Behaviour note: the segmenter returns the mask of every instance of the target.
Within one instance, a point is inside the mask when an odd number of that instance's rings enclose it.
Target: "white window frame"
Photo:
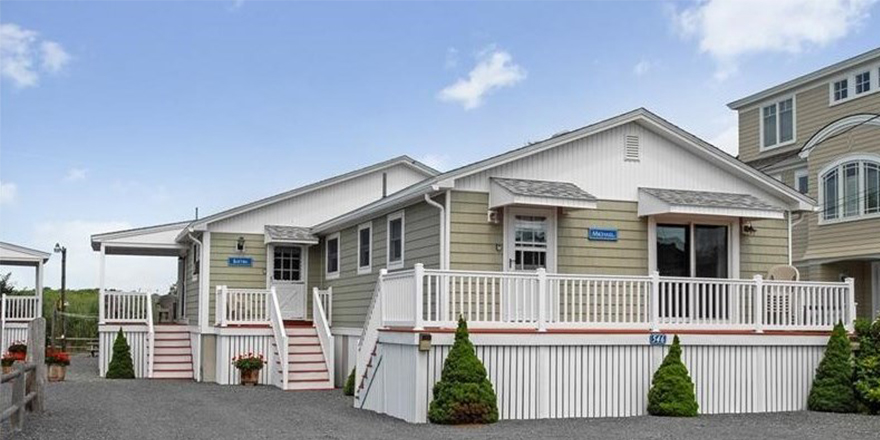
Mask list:
[[[374,244],[372,222],[367,222],[358,226],[357,235],[357,273],[360,275],[372,273],[372,268],[373,250]],[[365,267],[361,265],[362,235],[362,230],[369,230],[369,246],[367,250],[368,254],[368,263]]]
[[[198,280],[201,270],[200,266],[201,262],[201,246],[197,243],[193,242],[191,250],[192,256],[191,260],[193,265],[191,278],[193,282],[194,281]]]
[[[341,255],[342,251],[341,234],[337,232],[327,236],[324,247],[325,279],[335,279],[339,278],[341,271],[341,265],[342,259]],[[329,242],[335,239],[337,242],[337,257],[336,255],[337,263],[337,270],[333,272],[329,272],[329,266],[328,262],[329,258]]]
[[[405,256],[405,211],[398,211],[387,216],[386,231],[386,266],[388,270],[399,269],[404,268]],[[391,222],[399,219],[401,223],[401,253],[399,261],[391,261]]]
[[[871,95],[880,91],[880,63],[875,63],[858,69],[854,69],[836,76],[829,80],[828,86],[829,88],[829,106],[833,106],[845,103],[862,97]],[[869,73],[871,77],[869,81],[870,87],[869,91],[860,93],[856,93],[856,87],[855,82],[856,76],[865,72]],[[839,100],[834,100],[834,84],[844,79],[847,80],[847,97]]]
[[[826,225],[871,219],[880,217],[880,212],[866,214],[865,177],[865,162],[870,162],[880,165],[880,155],[864,153],[842,157],[821,169],[818,175],[818,204],[820,208],[818,219],[818,225]],[[844,166],[854,162],[859,162],[857,180],[857,193],[859,197],[858,214],[845,217],[845,204],[841,202],[843,198],[845,182]],[[837,169],[837,192],[835,196],[838,201],[837,208],[837,217],[832,219],[825,219],[825,180],[827,173]]]
[[[796,96],[791,94],[763,103],[758,106],[759,120],[760,129],[759,130],[759,149],[761,152],[779,148],[796,143],[797,137],[797,113]],[[792,139],[780,143],[781,133],[781,113],[779,110],[779,104],[790,99],[791,100],[792,110]],[[764,109],[771,106],[775,107],[776,115],[776,123],[774,128],[776,135],[776,143],[771,145],[764,146],[765,121],[764,120]]]
[[[809,190],[809,186],[808,169],[804,168],[805,169],[801,169],[795,170],[794,175],[794,184],[793,186],[795,189],[803,194],[808,194]],[[807,192],[803,191],[800,187],[800,177],[807,177]]]
[[[875,75],[872,75],[873,69],[869,68],[869,69],[863,71],[859,71],[854,73],[854,77],[853,88],[856,96],[858,96],[871,93],[875,88]],[[859,92],[858,89],[859,82],[858,77],[864,74],[868,74],[869,77],[867,83],[868,90]]]

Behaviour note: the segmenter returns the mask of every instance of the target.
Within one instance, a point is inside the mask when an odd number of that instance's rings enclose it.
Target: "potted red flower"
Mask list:
[[[232,361],[235,367],[240,371],[241,381],[241,385],[254,386],[258,383],[259,373],[265,364],[264,358],[262,354],[255,354],[251,352],[233,357]]]
[[[11,353],[8,352],[3,354],[1,364],[2,362],[2,374],[6,374],[12,372],[12,367],[17,358]]]
[[[15,341],[8,347],[8,351],[16,360],[25,361],[27,352],[27,346],[24,342],[20,341]]]
[[[70,357],[68,353],[51,349],[46,352],[45,364],[46,363],[48,367],[48,381],[53,382],[64,381],[66,374],[66,368],[70,363]]]

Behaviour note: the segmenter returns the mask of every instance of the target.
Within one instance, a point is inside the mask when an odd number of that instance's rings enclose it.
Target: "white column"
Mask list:
[[[104,243],[100,244],[99,267],[99,278],[98,282],[99,286],[99,325],[105,324],[106,320],[105,313],[105,269],[106,251]]]
[[[845,324],[845,328],[850,332],[854,331],[854,321],[856,318],[856,312],[857,314],[855,299],[854,278],[850,277],[845,278],[845,282],[847,285],[847,298],[846,298],[848,306],[847,312],[848,316]]]
[[[42,316],[42,306],[43,290],[44,264],[41,260],[36,267],[35,274],[35,294],[38,298],[37,303],[37,316]]]
[[[414,293],[415,298],[414,301],[414,330],[423,330],[423,305],[424,297],[423,293],[424,275],[424,266],[421,262],[414,265],[414,278],[415,286]]]
[[[547,301],[546,295],[548,291],[547,287],[546,268],[537,268],[538,290],[538,332],[546,332],[546,323]]]
[[[659,332],[659,314],[660,306],[659,308],[660,292],[660,275],[658,271],[654,270],[650,272],[651,282],[650,298],[651,316],[651,332],[655,333]]]
[[[755,311],[754,310],[756,333],[763,333],[765,309],[765,294],[763,284],[763,279],[760,274],[756,274],[753,278],[756,286]]]

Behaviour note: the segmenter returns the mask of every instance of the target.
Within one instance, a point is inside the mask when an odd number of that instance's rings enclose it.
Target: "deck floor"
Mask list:
[[[29,418],[24,432],[11,438],[20,439],[71,438],[94,439],[265,439],[272,438],[385,439],[497,438],[505,440],[547,438],[712,439],[773,438],[782,439],[874,438],[880,430],[880,417],[799,412],[774,414],[703,416],[693,419],[675,419],[648,417],[621,419],[582,419],[504,422],[489,426],[452,427],[428,425],[412,425],[384,416],[351,408],[351,399],[342,395],[341,391],[286,392],[267,386],[253,388],[175,381],[111,381],[97,378],[97,359],[77,355],[69,371],[67,383],[50,384],[48,390],[47,413]],[[8,404],[9,395],[4,388],[2,407]],[[3,425],[3,438],[10,438],[7,425]]]

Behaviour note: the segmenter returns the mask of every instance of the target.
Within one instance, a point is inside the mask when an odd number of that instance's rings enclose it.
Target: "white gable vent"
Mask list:
[[[640,161],[640,152],[639,137],[636,135],[625,135],[625,161]]]

